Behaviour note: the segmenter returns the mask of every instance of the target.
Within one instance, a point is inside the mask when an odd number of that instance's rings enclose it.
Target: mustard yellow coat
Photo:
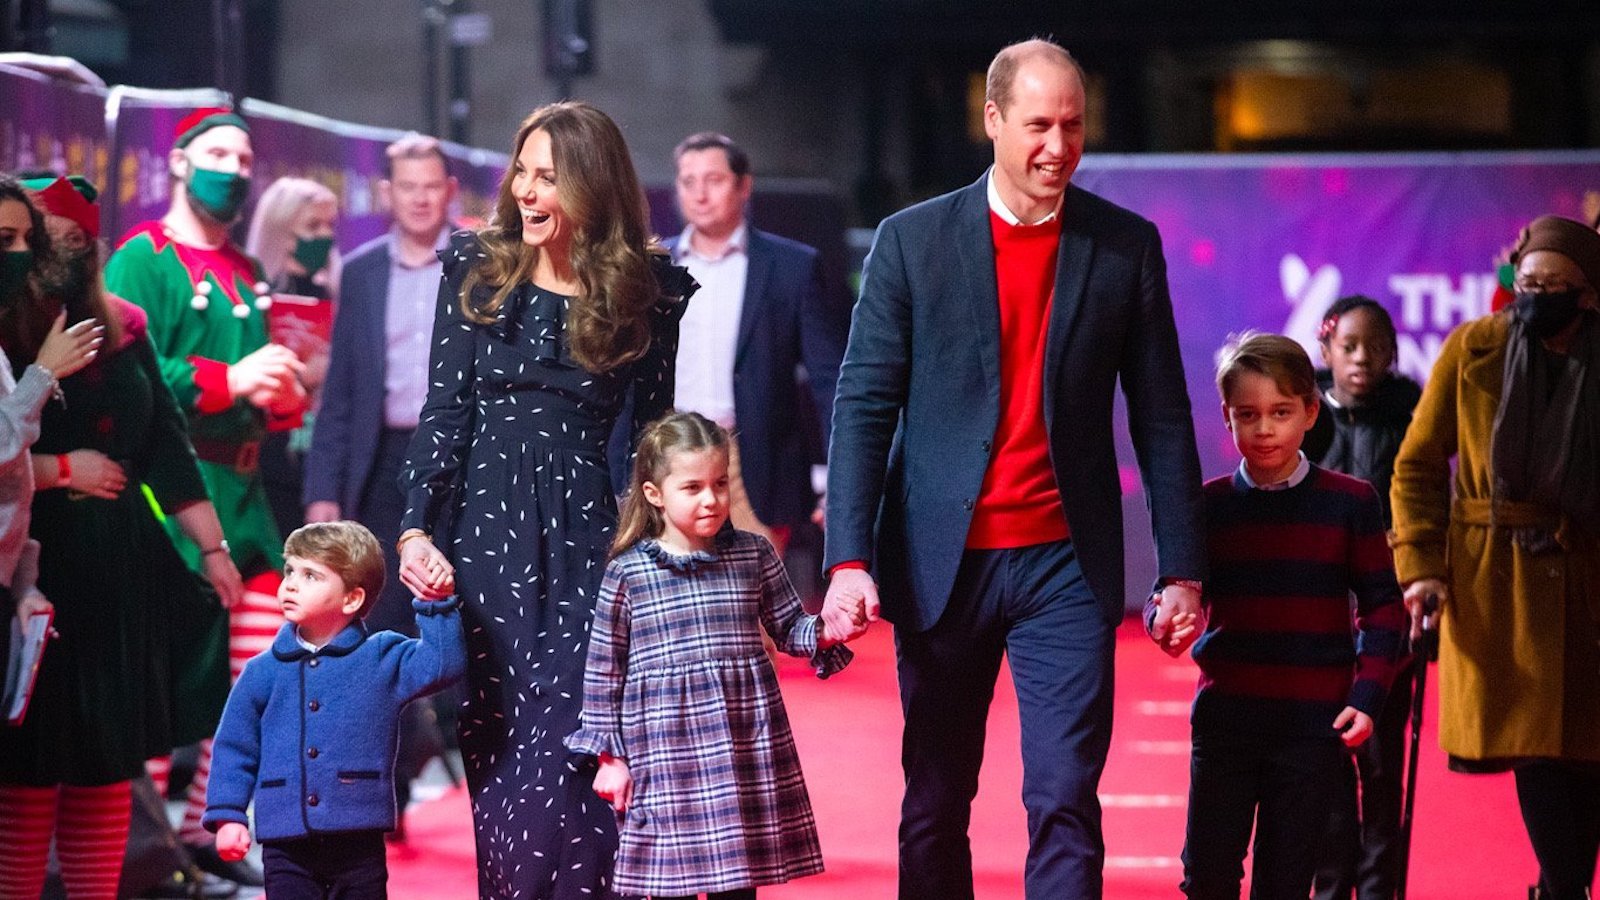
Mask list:
[[[1397,458],[1392,489],[1395,565],[1402,584],[1433,576],[1449,583],[1451,596],[1440,619],[1440,747],[1453,756],[1473,761],[1536,757],[1600,761],[1600,549],[1600,524],[1562,521],[1524,503],[1492,503],[1490,455],[1494,416],[1501,400],[1509,318],[1503,312],[1464,324],[1446,339]],[[1537,524],[1555,526],[1564,551],[1531,556],[1514,545],[1509,528]],[[1457,460],[1452,493],[1451,456]]]

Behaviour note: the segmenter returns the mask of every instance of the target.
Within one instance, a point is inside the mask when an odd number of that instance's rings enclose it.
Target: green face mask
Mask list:
[[[231,223],[236,219],[248,196],[251,180],[238,174],[207,169],[191,164],[187,185],[190,199],[207,215],[221,223]]]
[[[307,274],[313,274],[321,270],[327,263],[333,243],[333,237],[311,237],[297,236],[296,243],[292,256],[304,269]]]
[[[29,275],[33,267],[34,257],[33,250],[28,250],[0,252],[0,306],[10,307],[21,298]]]

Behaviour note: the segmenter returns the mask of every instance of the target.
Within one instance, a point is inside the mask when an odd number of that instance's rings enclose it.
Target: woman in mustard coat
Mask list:
[[[1514,771],[1524,822],[1541,869],[1539,896],[1562,900],[1586,898],[1600,852],[1600,294],[1600,234],[1576,221],[1545,215],[1525,228],[1515,253],[1517,302],[1503,311],[1462,325],[1445,341],[1396,461],[1392,493],[1395,564],[1414,615],[1430,593],[1440,600],[1440,742],[1455,770],[1474,772]]]

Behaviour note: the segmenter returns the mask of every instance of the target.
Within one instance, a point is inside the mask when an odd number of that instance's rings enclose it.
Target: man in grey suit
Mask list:
[[[902,752],[905,785],[900,832],[900,897],[957,900],[974,896],[967,829],[982,757],[987,713],[1002,657],[1008,657],[1018,696],[1030,845],[1024,878],[1029,898],[1100,897],[1105,853],[1096,791],[1110,740],[1114,631],[1125,605],[1120,487],[1112,424],[1113,393],[1120,380],[1153,523],[1159,565],[1160,631],[1177,612],[1197,612],[1204,557],[1198,460],[1158,232],[1151,223],[1069,183],[1083,150],[1085,97],[1081,69],[1063,47],[1032,39],[1001,50],[989,69],[984,119],[996,162],[978,183],[892,215],[881,224],[867,261],[839,380],[830,452],[826,554],[831,580],[823,616],[839,637],[859,630],[880,612],[894,624],[905,727]]]

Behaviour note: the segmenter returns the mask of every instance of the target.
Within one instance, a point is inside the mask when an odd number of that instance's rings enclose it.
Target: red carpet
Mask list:
[[[780,672],[819,825],[828,871],[823,875],[760,892],[767,900],[874,900],[894,897],[896,832],[901,785],[898,756],[900,722],[890,629],[883,625],[854,646],[858,655],[851,668],[827,682],[818,682],[799,665],[785,663]],[[1178,896],[1187,777],[1188,711],[1196,674],[1191,660],[1171,661],[1153,647],[1130,619],[1119,632],[1116,719],[1113,744],[1102,788],[1107,846],[1107,898],[1168,898]],[[1510,776],[1470,777],[1448,773],[1433,737],[1436,706],[1432,679],[1417,806],[1410,896],[1419,900],[1523,897],[1537,870],[1523,833]],[[1015,699],[1003,672],[991,718],[986,765],[971,828],[978,897],[987,900],[1023,898],[1021,873],[1026,847]],[[476,888],[470,820],[463,791],[456,791],[410,812],[411,847],[391,850],[391,896],[398,900],[472,897]]]

